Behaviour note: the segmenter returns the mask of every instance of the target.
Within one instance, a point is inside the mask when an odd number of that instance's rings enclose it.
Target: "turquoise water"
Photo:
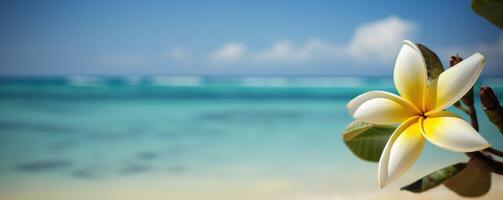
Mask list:
[[[327,191],[352,192],[356,185],[376,190],[375,177],[377,173],[375,164],[359,160],[348,151],[341,139],[341,132],[352,119],[348,115],[345,105],[352,98],[361,93],[371,90],[381,90],[394,91],[391,78],[286,77],[205,77],[185,76],[181,77],[70,77],[48,78],[3,78],[0,82],[0,161],[0,194],[15,198],[17,194],[9,194],[14,190],[30,189],[31,180],[47,180],[56,185],[63,185],[68,182],[97,184],[129,177],[150,177],[141,180],[146,181],[167,177],[176,180],[191,180],[199,178],[207,180],[228,180],[246,182],[258,179],[287,180],[301,185],[294,190],[303,190],[313,193],[322,193]],[[451,163],[466,160],[463,154],[450,153],[429,145],[408,181]],[[479,109],[481,121],[481,133],[496,147],[503,148],[503,139]],[[494,86],[497,94],[503,95],[503,79],[483,79],[480,83]],[[188,181],[184,187],[193,187],[197,185],[197,181]]]

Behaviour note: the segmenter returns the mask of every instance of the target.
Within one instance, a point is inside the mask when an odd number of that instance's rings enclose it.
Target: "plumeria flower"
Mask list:
[[[428,80],[425,60],[420,50],[416,44],[410,41],[404,41],[395,64],[394,73],[394,84],[400,96],[384,91],[372,91],[359,95],[348,103],[349,113],[357,120],[375,124],[400,124],[389,139],[380,157],[378,173],[379,184],[381,188],[397,178],[410,168],[418,158],[424,146],[426,140],[440,147],[451,151],[462,152],[470,152],[482,150],[490,146],[488,142],[468,123],[459,116],[445,110],[463,97],[472,87],[479,76],[484,64],[484,58],[480,53],[476,53],[463,61],[441,73],[438,78],[430,81]]]

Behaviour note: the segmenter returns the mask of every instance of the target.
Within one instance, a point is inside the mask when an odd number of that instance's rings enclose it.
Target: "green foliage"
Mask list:
[[[445,181],[457,174],[465,168],[467,164],[465,163],[457,163],[457,164],[446,167],[436,171],[402,188],[401,189],[401,190],[405,190],[416,193],[424,192],[441,184]]]
[[[485,18],[492,23],[502,29],[503,29],[503,0],[473,0],[472,3],[472,9],[479,15]]]
[[[421,44],[417,44],[425,60],[427,71],[428,78],[430,81],[438,78],[438,77],[444,70],[444,69],[440,60],[438,56],[431,50],[425,46]]]
[[[364,160],[374,162],[378,162],[381,154],[389,138],[393,132],[397,128],[393,126],[389,126],[377,125],[359,121],[354,121],[345,128],[343,135],[343,139],[345,143],[348,147],[355,155]]]
[[[479,160],[471,159],[465,169],[460,172],[451,178],[444,182],[445,186],[459,195],[466,197],[476,197],[481,196],[485,194],[489,191],[491,183],[491,172],[485,167],[481,164]]]

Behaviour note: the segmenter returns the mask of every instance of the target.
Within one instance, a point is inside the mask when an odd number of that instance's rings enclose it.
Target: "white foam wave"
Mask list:
[[[125,77],[125,81],[130,85],[137,85],[141,83],[143,79],[141,76],[127,76],[129,77]]]
[[[69,84],[74,86],[87,87],[95,87],[100,86],[104,83],[103,82],[100,78],[91,76],[71,76],[66,78]]]
[[[352,77],[301,77],[303,78],[295,77],[244,77],[239,80],[239,86],[250,87],[359,87],[364,85],[364,79],[360,78]]]
[[[484,85],[487,85],[493,87],[503,87],[503,78],[485,78],[480,82]]]
[[[201,78],[197,76],[156,76],[150,78],[151,83],[155,85],[164,86],[200,86],[202,82]]]

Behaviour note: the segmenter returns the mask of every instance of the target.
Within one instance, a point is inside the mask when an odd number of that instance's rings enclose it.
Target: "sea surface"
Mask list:
[[[442,186],[420,195],[401,191],[400,187],[442,167],[467,160],[464,154],[449,152],[429,144],[415,166],[397,182],[384,189],[379,189],[377,182],[377,164],[356,159],[342,141],[341,132],[352,119],[347,113],[346,104],[352,98],[371,89],[395,92],[392,79],[388,77],[320,77],[164,76],[103,77],[97,76],[71,76],[67,77],[0,77],[0,199],[70,200],[75,199],[170,199],[178,200],[207,199],[227,200],[254,199],[383,199],[398,198],[402,199],[459,198]],[[481,133],[496,148],[503,149],[503,137],[479,109]],[[482,78],[476,86],[489,84],[503,99],[503,78]],[[493,186],[490,193],[482,198],[492,199],[503,194],[503,179],[493,175]]]

